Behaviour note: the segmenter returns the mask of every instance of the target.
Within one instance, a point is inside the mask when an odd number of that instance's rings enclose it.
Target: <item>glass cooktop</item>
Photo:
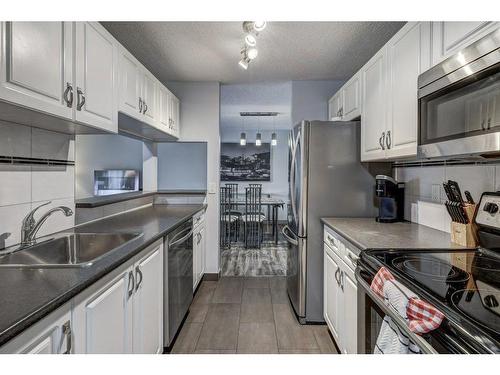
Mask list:
[[[371,251],[370,255],[376,258],[381,263],[394,273],[396,277],[401,276],[406,280],[406,285],[417,293],[420,292],[416,288],[424,291],[433,297],[434,301],[430,301],[439,309],[441,305],[465,317],[474,324],[478,325],[492,334],[495,339],[500,341],[500,253],[493,252],[485,249],[460,252],[454,251],[423,251],[415,250],[393,251]]]

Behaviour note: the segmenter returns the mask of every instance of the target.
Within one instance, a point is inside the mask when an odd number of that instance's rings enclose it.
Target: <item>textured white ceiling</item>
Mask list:
[[[345,80],[354,74],[404,23],[400,22],[268,22],[268,27],[258,36],[258,46],[259,54],[246,72],[237,65],[243,41],[243,32],[240,22],[101,22],[105,27],[153,73],[163,82],[172,81],[219,81],[223,83],[243,83],[273,81],[332,79]]]

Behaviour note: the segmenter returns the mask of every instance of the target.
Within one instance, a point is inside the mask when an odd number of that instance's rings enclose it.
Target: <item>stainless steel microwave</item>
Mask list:
[[[418,154],[419,158],[480,157],[500,157],[500,29],[498,29],[420,75],[418,79],[419,141]]]

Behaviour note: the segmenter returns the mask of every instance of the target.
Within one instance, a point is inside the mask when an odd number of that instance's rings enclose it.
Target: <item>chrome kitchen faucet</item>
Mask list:
[[[36,239],[35,237],[38,231],[43,224],[48,218],[52,214],[58,211],[64,212],[65,216],[70,216],[74,213],[70,208],[63,206],[59,206],[51,209],[41,216],[37,223],[34,218],[34,214],[38,209],[51,203],[51,201],[47,202],[35,208],[29,212],[23,220],[22,224],[21,235],[21,248],[25,247],[30,246],[36,243]]]

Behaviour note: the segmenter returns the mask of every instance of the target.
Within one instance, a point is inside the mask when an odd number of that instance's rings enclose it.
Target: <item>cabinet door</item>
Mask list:
[[[137,60],[124,49],[120,47],[119,52],[119,88],[120,86],[119,95],[119,110],[124,113],[136,119],[142,119],[142,100],[141,96],[142,78],[140,65]]]
[[[343,93],[342,118],[343,121],[350,121],[360,116],[361,114],[360,101],[361,103],[361,95],[359,74],[357,74],[348,81],[342,89]]]
[[[361,123],[361,161],[381,159],[385,158],[385,149],[386,109],[387,94],[386,85],[386,50],[384,46],[362,69],[363,101]]]
[[[442,61],[448,57],[458,52],[465,47],[470,44],[491,32],[500,26],[498,22],[492,22],[480,21],[474,22],[470,21],[466,22],[453,22],[432,22],[432,64],[434,65]]]
[[[134,297],[133,308],[134,325],[133,332],[133,353],[149,354],[162,353],[163,349],[163,253],[162,246],[158,246],[135,265],[135,271],[136,289]]]
[[[115,71],[117,54],[115,41],[107,31],[96,22],[76,22],[76,86],[75,119],[79,122],[113,132],[117,132],[117,117],[115,81]]]
[[[394,158],[400,157],[415,156],[417,152],[418,114],[417,82],[419,74],[426,70],[430,67],[430,22],[408,22],[389,42],[387,46],[388,64],[387,68],[388,90],[390,94],[387,101],[388,105],[388,114],[385,143],[387,149],[386,156]]]
[[[72,353],[72,338],[71,303],[68,303],[35,324],[0,348],[0,353],[5,354],[51,354]]]
[[[157,92],[158,86],[156,78],[148,72],[143,72],[143,85],[142,92],[143,104],[144,108],[143,109],[144,121],[153,126],[157,127]]]
[[[334,255],[325,249],[324,254],[324,318],[331,332],[337,343],[340,345],[339,339],[340,341],[339,323],[342,324],[341,318],[339,315],[341,311],[340,307],[342,302],[340,299],[342,295],[337,279],[340,273],[339,263],[337,259],[334,261]]]
[[[342,281],[343,291],[343,307],[344,311],[342,324],[343,328],[341,340],[342,342],[342,349],[345,354],[357,354],[357,324],[358,320],[357,309],[357,285],[353,274],[344,272]]]
[[[170,110],[170,93],[163,85],[159,85],[158,92],[158,125],[159,129],[170,134],[173,132],[172,129]]]
[[[73,110],[70,101],[70,93],[73,83],[72,71],[73,67],[73,24],[69,22],[2,22],[2,46],[0,88],[0,99],[71,120],[73,116]]]
[[[328,116],[329,120],[333,120],[338,119],[340,116],[341,118],[340,111],[342,99],[342,90],[340,90],[329,100],[328,105]]]
[[[133,275],[131,267],[128,269],[81,303],[75,307],[74,314],[75,325],[78,331],[78,354],[89,353],[87,354],[128,353],[132,352],[132,296],[134,283],[132,279]]]

